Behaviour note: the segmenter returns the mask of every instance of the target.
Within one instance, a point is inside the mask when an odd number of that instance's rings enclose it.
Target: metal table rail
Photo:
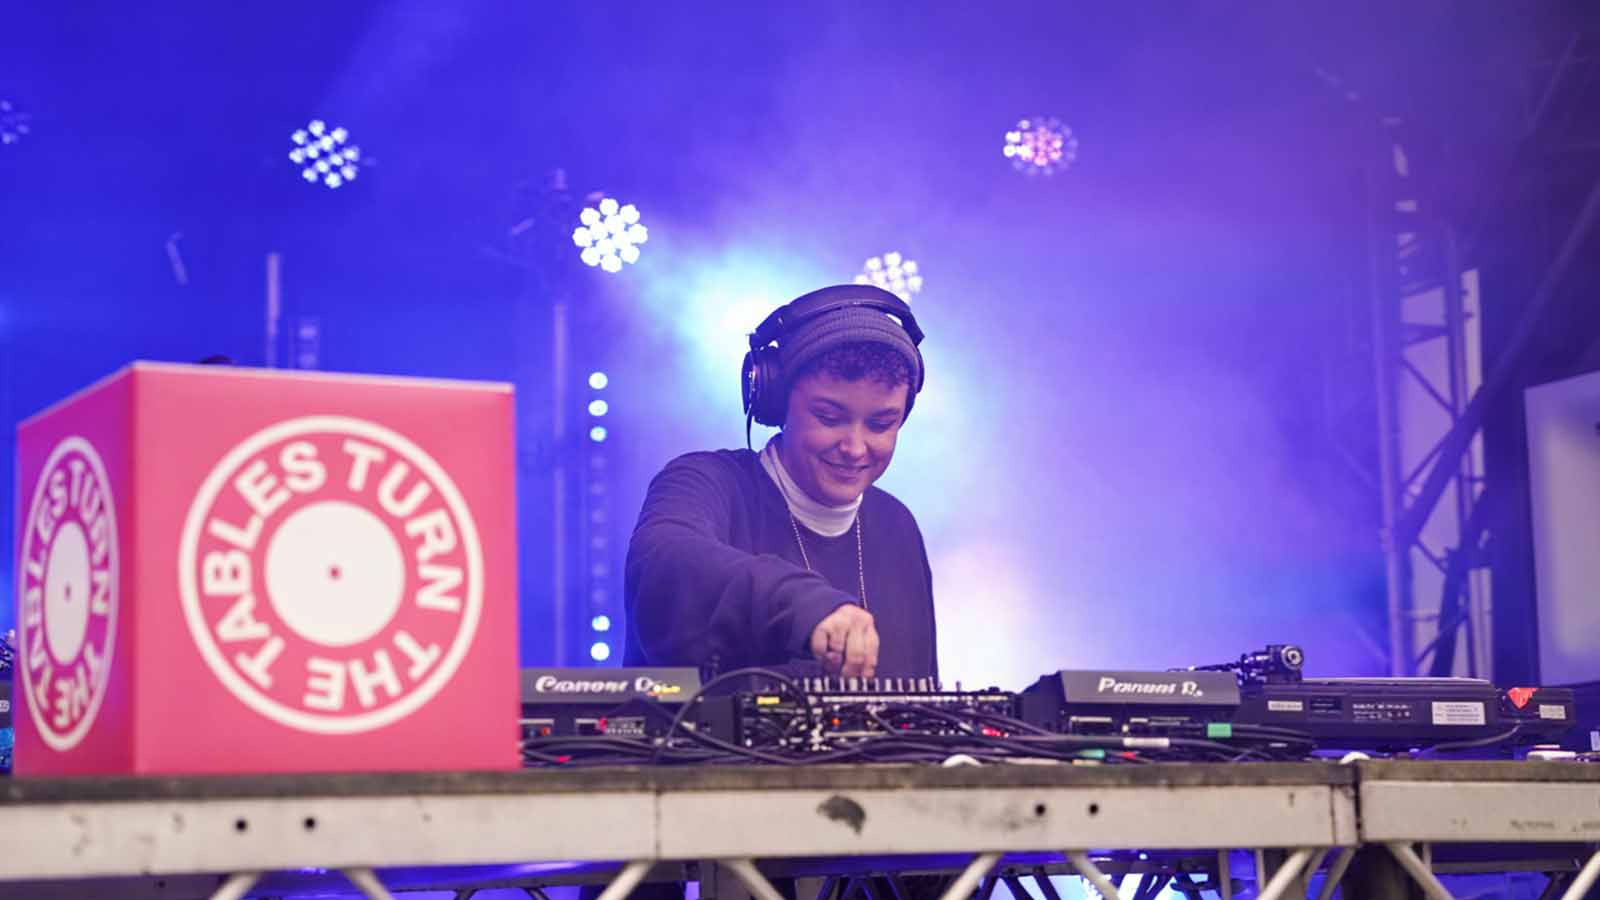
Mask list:
[[[1467,762],[1370,760],[1356,763],[1361,842],[1384,846],[1432,900],[1444,900],[1451,896],[1434,871],[1429,852],[1433,844],[1574,844],[1582,863],[1565,887],[1562,900],[1578,900],[1586,895],[1600,876],[1600,853],[1594,845],[1600,842],[1600,766],[1555,762]]]
[[[1574,764],[1363,761],[1348,765],[1329,763],[1161,764],[1138,766],[1002,765],[945,768],[909,765],[591,769],[496,772],[159,778],[14,779],[0,784],[0,884],[162,876],[190,880],[218,898],[242,897],[266,871],[341,870],[368,898],[390,897],[375,868],[518,865],[557,881],[565,871],[611,880],[602,900],[620,900],[637,883],[662,871],[697,871],[706,896],[778,897],[767,877],[803,860],[934,857],[954,861],[946,900],[967,896],[1009,858],[1032,854],[1089,879],[1106,898],[1119,896],[1098,860],[1114,849],[1214,853],[1217,893],[1230,897],[1229,850],[1257,850],[1258,898],[1305,895],[1311,872],[1326,867],[1321,896],[1330,897],[1358,846],[1382,846],[1431,898],[1449,897],[1432,866],[1435,845],[1557,844],[1579,848],[1563,896],[1581,898],[1600,874],[1600,768]]]
[[[776,896],[752,859],[961,854],[971,858],[946,895],[960,897],[1010,852],[1060,852],[1085,876],[1105,886],[1105,877],[1088,857],[1090,848],[1321,848],[1352,846],[1357,842],[1354,771],[1324,763],[1122,766],[1015,765],[947,768],[904,765],[774,768],[746,767],[192,778],[14,779],[0,793],[0,879],[59,879],[168,873],[231,874],[214,897],[242,897],[262,872],[309,867],[342,870],[369,897],[388,896],[371,872],[375,867],[462,865],[570,860],[626,861],[603,900],[621,898],[658,861],[695,861],[768,900]]]

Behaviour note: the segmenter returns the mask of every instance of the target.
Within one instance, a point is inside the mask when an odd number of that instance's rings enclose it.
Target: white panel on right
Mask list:
[[[1537,586],[1537,608],[1541,684],[1556,684],[1600,680],[1600,371],[1527,389],[1525,395],[1530,461],[1530,489]]]

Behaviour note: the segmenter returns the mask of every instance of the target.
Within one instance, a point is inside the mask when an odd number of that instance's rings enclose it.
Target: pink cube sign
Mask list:
[[[507,768],[518,766],[517,630],[512,395],[508,385],[137,363],[21,424],[18,436],[18,651],[15,713],[17,774],[139,774]]]

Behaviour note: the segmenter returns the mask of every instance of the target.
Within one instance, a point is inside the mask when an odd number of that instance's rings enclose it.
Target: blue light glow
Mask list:
[[[601,390],[607,387],[609,379],[606,373],[602,371],[594,371],[588,377],[588,383],[590,387],[595,390]]]
[[[608,435],[607,429],[603,426],[595,426],[589,430],[589,436],[591,440],[596,443],[602,443],[607,439]]]
[[[606,415],[609,408],[608,404],[605,400],[597,399],[591,401],[588,405],[588,412],[590,416],[600,417]]]
[[[611,655],[611,648],[609,644],[605,642],[595,642],[590,649],[591,658],[596,661],[605,661],[609,659]]]
[[[591,624],[592,630],[599,632],[605,632],[610,630],[611,626],[611,621],[608,615],[597,615],[593,617]]]

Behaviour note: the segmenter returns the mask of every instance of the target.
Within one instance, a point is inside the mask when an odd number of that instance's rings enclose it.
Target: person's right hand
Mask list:
[[[813,654],[829,673],[849,677],[874,677],[878,661],[879,639],[873,616],[863,608],[854,604],[844,604],[837,608],[820,622],[811,634],[810,644]]]

